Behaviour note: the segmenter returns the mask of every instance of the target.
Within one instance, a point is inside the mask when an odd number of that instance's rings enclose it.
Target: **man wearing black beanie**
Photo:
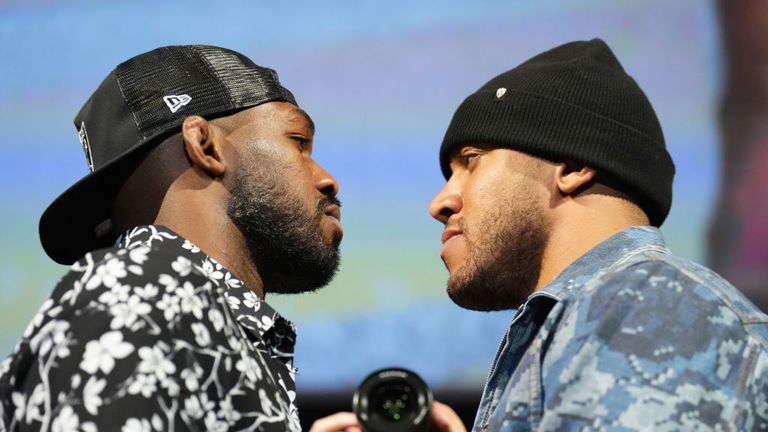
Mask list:
[[[658,228],[669,214],[674,170],[657,117],[645,94],[624,70],[605,42],[598,39],[565,44],[543,53],[492,79],[464,100],[451,121],[440,150],[440,164],[447,183],[430,204],[430,214],[445,225],[441,256],[449,272],[447,293],[459,306],[480,311],[518,309],[491,367],[473,431],[568,430],[768,430],[768,317],[742,296],[733,286],[706,268],[673,255],[666,247]]]

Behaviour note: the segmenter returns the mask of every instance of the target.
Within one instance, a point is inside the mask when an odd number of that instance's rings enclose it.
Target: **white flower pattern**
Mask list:
[[[128,356],[134,349],[133,345],[123,341],[123,334],[118,331],[111,331],[102,335],[98,341],[90,341],[86,344],[83,359],[80,364],[80,368],[89,374],[93,374],[100,370],[105,374],[109,374],[115,366],[116,359],[122,359]]]
[[[77,432],[80,425],[79,418],[71,406],[67,405],[61,409],[58,415],[53,421],[51,430],[54,432]]]
[[[143,374],[139,373],[130,384],[128,388],[128,394],[142,394],[145,398],[149,398],[157,389],[157,379],[155,375]]]
[[[96,268],[96,272],[86,284],[85,287],[88,291],[94,289],[102,285],[106,287],[111,287],[120,279],[126,276],[127,274],[125,262],[116,257],[115,257],[100,265]]]
[[[154,374],[161,382],[165,380],[171,375],[175,373],[176,368],[173,362],[166,358],[167,353],[169,349],[164,343],[160,342],[152,347],[141,347],[138,353],[141,359],[137,369],[139,372],[147,374]]]
[[[31,428],[60,431],[86,431],[107,430],[116,423],[121,431],[218,430],[300,431],[294,399],[293,361],[294,327],[246,287],[233,274],[188,241],[160,226],[143,226],[128,231],[116,247],[90,253],[73,266],[35,316],[10,358],[0,364],[0,432]],[[144,406],[147,412],[121,408]]]
[[[146,419],[129,418],[121,429],[121,432],[152,432],[150,422]]]
[[[112,313],[114,317],[110,324],[110,329],[117,330],[126,327],[132,327],[140,317],[148,315],[151,311],[151,306],[148,304],[143,302],[141,297],[138,295],[133,295],[129,297],[127,302],[114,304],[110,309],[110,313]]]
[[[83,403],[87,411],[92,415],[96,415],[100,406],[104,403],[100,395],[106,385],[106,379],[98,379],[94,376],[91,376],[83,390]]]

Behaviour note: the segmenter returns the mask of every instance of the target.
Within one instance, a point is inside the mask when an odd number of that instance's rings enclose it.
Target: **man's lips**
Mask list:
[[[324,214],[328,216],[332,217],[336,219],[340,222],[340,210],[339,206],[333,205],[326,208]]]
[[[443,231],[441,238],[442,243],[445,244],[447,241],[456,236],[462,234],[462,231],[452,228],[448,228]]]

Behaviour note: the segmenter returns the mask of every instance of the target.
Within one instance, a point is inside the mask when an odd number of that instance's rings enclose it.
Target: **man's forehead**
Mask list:
[[[462,152],[466,149],[478,149],[484,153],[488,153],[492,152],[495,154],[508,153],[516,162],[528,165],[534,165],[542,163],[556,163],[548,159],[512,148],[508,146],[486,143],[467,143],[459,146],[451,152],[450,157],[451,163],[457,162],[462,156]]]
[[[473,148],[485,150],[487,151],[490,150],[502,148],[502,146],[495,145],[486,143],[466,143],[458,146],[450,153],[450,158],[455,158],[460,156],[461,152],[468,148]]]
[[[316,128],[310,116],[300,108],[288,102],[269,102],[240,111],[228,117],[217,119],[223,126],[229,129],[234,129],[264,122],[279,124],[296,124],[310,128],[313,134]]]
[[[315,127],[314,123],[310,116],[303,110],[297,107],[294,107],[289,111],[288,116],[288,120],[294,122],[303,122],[307,124],[314,134]]]

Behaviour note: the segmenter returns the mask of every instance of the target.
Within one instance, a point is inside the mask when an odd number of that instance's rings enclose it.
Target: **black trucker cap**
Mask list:
[[[191,115],[199,115],[209,119],[234,113],[243,109],[274,101],[296,103],[292,93],[282,86],[275,71],[255,64],[245,56],[232,50],[212,46],[190,45],[162,47],[134,57],[117,66],[106,78],[86,102],[74,120],[90,171],[87,175],[59,196],[45,211],[40,219],[39,232],[43,248],[54,261],[63,264],[72,264],[89,251],[114,244],[117,236],[110,220],[114,197],[141,155],[153,145],[178,132],[185,118]]]

